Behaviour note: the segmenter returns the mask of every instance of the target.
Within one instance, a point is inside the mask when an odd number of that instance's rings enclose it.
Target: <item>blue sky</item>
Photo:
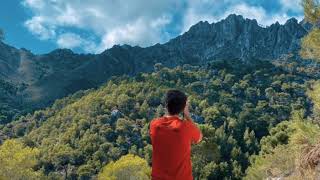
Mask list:
[[[138,45],[143,47],[152,45],[158,43],[163,43],[174,37],[181,34],[186,31],[194,24],[200,21],[217,22],[232,13],[240,14],[247,18],[255,18],[262,25],[267,26],[277,21],[283,25],[289,17],[294,17],[300,20],[303,18],[303,11],[299,0],[175,0],[80,0],[3,0],[0,9],[0,27],[5,31],[5,42],[15,47],[28,49],[37,54],[41,54],[49,52],[57,48],[68,48],[80,53],[98,53],[117,44],[123,44]]]

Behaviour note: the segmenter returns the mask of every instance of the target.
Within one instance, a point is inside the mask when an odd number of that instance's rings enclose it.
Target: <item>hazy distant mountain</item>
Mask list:
[[[43,107],[57,99],[82,89],[86,89],[98,86],[105,82],[112,76],[125,75],[123,74],[132,75],[142,72],[147,72],[152,71],[155,63],[161,63],[165,66],[174,67],[178,65],[187,64],[199,65],[204,64],[209,60],[222,59],[238,59],[244,61],[251,59],[263,59],[270,60],[278,58],[282,55],[290,53],[298,54],[300,39],[307,33],[310,28],[308,24],[302,22],[300,23],[294,18],[290,19],[283,25],[276,23],[267,27],[263,27],[259,26],[256,20],[245,19],[241,16],[231,15],[225,19],[216,23],[200,22],[191,27],[189,31],[175,38],[164,44],[157,44],[148,48],[134,47],[127,45],[119,46],[117,45],[99,54],[76,54],[67,49],[58,49],[47,54],[39,55],[35,55],[24,49],[17,49],[0,42],[0,79],[10,82],[16,85],[19,90],[17,96],[33,107]]]

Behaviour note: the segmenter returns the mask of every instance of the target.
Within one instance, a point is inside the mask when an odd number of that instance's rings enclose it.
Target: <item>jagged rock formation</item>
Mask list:
[[[89,54],[75,54],[71,50],[63,49],[56,50],[47,54],[39,55],[35,55],[24,49],[17,49],[0,42],[0,79],[12,82],[18,86],[20,90],[18,94],[25,102],[37,107],[43,107],[57,99],[82,89],[86,89],[96,87],[105,82],[112,76],[125,75],[123,74],[132,75],[142,72],[148,72],[153,70],[154,64],[161,63],[166,66],[173,67],[184,64],[200,65],[205,64],[208,60],[223,59],[239,59],[243,61],[250,59],[265,59],[270,60],[278,58],[282,55],[290,53],[298,54],[300,39],[306,34],[310,28],[308,24],[302,22],[298,23],[296,19],[290,19],[283,25],[276,23],[268,27],[263,27],[259,26],[256,20],[245,19],[241,16],[231,14],[228,18],[216,23],[200,22],[191,27],[189,31],[175,38],[164,44],[157,44],[153,46],[145,48],[137,47],[132,47],[128,45],[117,45],[97,55]]]

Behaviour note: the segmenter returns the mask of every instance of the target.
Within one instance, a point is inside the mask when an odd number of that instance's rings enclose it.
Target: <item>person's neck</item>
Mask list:
[[[175,117],[179,118],[179,115],[177,113],[176,115],[166,114],[165,117]]]

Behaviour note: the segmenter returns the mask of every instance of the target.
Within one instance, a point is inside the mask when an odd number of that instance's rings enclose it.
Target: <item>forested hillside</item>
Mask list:
[[[318,81],[313,83],[314,84],[308,94],[314,104],[313,114],[307,118],[303,117],[302,112],[298,111],[293,112],[292,116],[288,121],[284,121],[280,123],[275,127],[270,130],[270,135],[263,137],[260,143],[261,145],[261,150],[258,155],[251,156],[251,165],[247,170],[247,174],[245,178],[250,180],[253,179],[279,178],[288,179],[314,179],[320,175],[317,167],[319,163],[320,148],[319,141],[320,136],[319,117],[319,100],[320,82]]]
[[[301,114],[301,112],[295,112],[290,121],[286,121],[281,123],[271,130],[269,136],[265,137],[261,140],[261,150],[259,155],[251,157],[251,161],[252,165],[248,168],[246,179],[263,179],[267,178],[284,179],[318,179],[320,176],[319,161],[320,163],[320,146],[319,142],[320,136],[319,132],[320,92],[320,81],[310,82],[312,85],[308,91],[308,95],[312,99],[313,105],[313,114],[306,119]],[[320,2],[317,0],[303,0],[302,3],[304,10],[305,20],[313,25],[308,35],[302,39],[302,47],[300,53],[303,58],[315,60],[315,62],[320,61],[320,23]]]
[[[163,114],[164,110],[162,97],[166,91],[171,88],[181,89],[187,93],[190,99],[192,113],[195,120],[200,126],[204,134],[204,140],[198,145],[193,147],[192,154],[194,177],[199,178],[219,179],[226,178],[239,179],[243,177],[249,164],[249,157],[259,152],[261,138],[268,135],[269,129],[281,122],[290,118],[293,111],[301,111],[303,116],[309,115],[311,108],[311,104],[306,94],[309,78],[293,67],[290,71],[280,66],[276,66],[268,61],[255,60],[243,62],[239,60],[230,60],[226,61],[214,61],[202,67],[186,65],[171,69],[158,64],[154,66],[155,72],[146,74],[141,73],[134,77],[114,77],[107,83],[96,90],[81,91],[73,95],[55,102],[53,106],[22,117],[17,121],[1,127],[0,136],[3,140],[9,138],[18,138],[18,141],[23,143],[24,148],[31,147],[40,151],[35,158],[36,162],[32,169],[43,176],[58,179],[64,177],[70,179],[79,178],[86,179],[97,176],[105,165],[129,153],[138,155],[146,160],[150,166],[151,147],[148,132],[148,123],[154,118]],[[15,166],[16,162],[12,162],[10,166]],[[7,158],[0,155],[0,159]]]

